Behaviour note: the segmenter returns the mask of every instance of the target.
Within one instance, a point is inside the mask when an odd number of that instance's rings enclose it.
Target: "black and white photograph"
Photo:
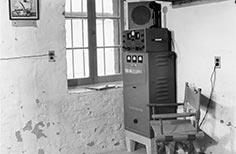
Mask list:
[[[13,20],[35,20],[39,19],[39,0],[9,0],[9,11],[10,19]]]
[[[236,154],[236,0],[0,0],[0,149],[0,154]]]

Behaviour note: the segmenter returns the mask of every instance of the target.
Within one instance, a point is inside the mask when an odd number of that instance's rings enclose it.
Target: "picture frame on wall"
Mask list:
[[[9,0],[9,14],[10,20],[38,20],[39,18],[39,0]]]

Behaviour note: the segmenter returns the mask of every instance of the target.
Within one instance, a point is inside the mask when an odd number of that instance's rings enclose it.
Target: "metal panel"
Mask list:
[[[19,27],[37,27],[37,20],[13,20],[12,22],[12,26]]]
[[[165,28],[148,28],[150,29],[145,29],[145,44],[146,49],[144,49],[148,52],[158,52],[167,51],[171,51],[171,34],[169,30]]]
[[[148,83],[148,74],[147,65],[148,57],[147,53],[139,53],[135,52],[129,53],[125,52],[123,55],[124,63],[124,71],[123,75],[124,81],[124,101],[125,125],[125,129],[129,130],[150,138],[151,137],[151,133],[149,124],[150,118],[150,109],[146,106],[149,102],[149,97],[148,92],[149,94]],[[144,57],[142,63],[134,62],[127,60],[127,56],[140,56]]]
[[[172,59],[173,54],[172,52],[150,53],[128,52],[123,53],[124,65],[124,71],[123,75],[124,81],[124,100],[125,122],[125,129],[129,130],[150,138],[153,137],[153,133],[151,129],[149,124],[151,111],[147,106],[147,104],[152,103],[170,103],[175,102],[176,95],[175,92],[175,72],[174,59]],[[135,56],[143,56],[143,63],[135,63],[127,61],[127,56]],[[158,112],[167,113],[175,112],[177,108],[162,108],[157,109]]]
[[[175,64],[175,57],[176,57],[174,52],[159,52],[161,53],[149,54],[149,66],[150,66],[149,70],[150,74],[149,78],[150,88],[150,103],[164,104],[167,103],[175,103],[176,101],[176,85]],[[159,107],[159,108],[155,110],[159,113],[172,113],[176,111],[176,107]]]

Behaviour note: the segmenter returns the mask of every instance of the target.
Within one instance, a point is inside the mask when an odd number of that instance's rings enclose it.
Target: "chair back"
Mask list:
[[[184,108],[185,112],[196,112],[197,114],[196,120],[197,118],[197,121],[200,117],[200,102],[201,90],[200,88],[196,89],[192,87],[191,88],[187,82],[185,85],[185,91],[184,104]]]

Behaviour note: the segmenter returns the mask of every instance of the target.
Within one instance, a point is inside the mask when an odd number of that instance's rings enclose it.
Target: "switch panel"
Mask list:
[[[123,31],[123,50],[125,51],[148,52],[154,52],[167,51],[171,51],[171,34],[169,30],[165,28],[149,28],[147,29],[136,29]]]

